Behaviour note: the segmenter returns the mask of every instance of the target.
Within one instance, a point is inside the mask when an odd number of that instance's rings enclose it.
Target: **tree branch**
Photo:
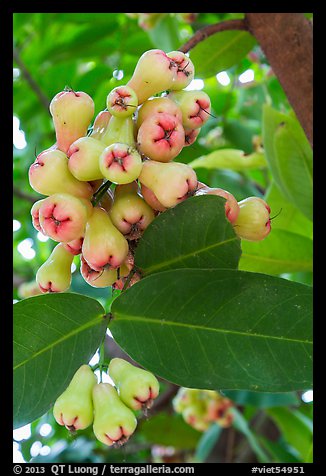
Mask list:
[[[198,30],[196,32],[185,44],[181,46],[178,50],[184,53],[186,53],[196,46],[200,42],[204,40],[208,37],[214,34],[222,31],[235,30],[247,30],[247,26],[245,20],[241,19],[232,19],[213,24],[214,25],[209,25]]]
[[[13,189],[13,195],[28,201],[32,203],[34,203],[39,199],[29,194],[21,190],[14,186]]]
[[[278,79],[298,119],[302,126],[311,145],[313,141],[313,32],[311,22],[301,13],[245,13],[245,20],[248,30],[257,40],[271,67]]]
[[[14,47],[13,50],[13,57],[14,59],[21,71],[23,76],[29,84],[31,88],[35,93],[38,98],[45,109],[49,112],[49,105],[50,103],[48,99],[32,76],[26,67],[19,54],[18,50]]]

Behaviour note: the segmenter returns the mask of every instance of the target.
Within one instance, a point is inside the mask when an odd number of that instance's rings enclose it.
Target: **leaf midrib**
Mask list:
[[[86,323],[82,326],[72,330],[67,334],[53,342],[47,346],[36,352],[32,354],[32,356],[26,359],[15,366],[13,368],[14,371],[36,358],[43,354],[52,349],[56,346],[69,339],[79,333],[92,327],[100,324],[101,322],[99,318],[103,317],[103,315],[98,315],[92,320]],[[15,340],[14,343],[19,344]]]
[[[114,314],[113,311],[113,317],[118,319],[122,319],[135,322],[136,321],[155,324],[161,327],[167,325],[178,327],[184,327],[193,329],[213,332],[225,334],[239,335],[241,336],[259,338],[278,340],[283,341],[294,342],[302,344],[308,344],[312,346],[313,342],[309,340],[302,340],[285,337],[272,336],[260,334],[251,334],[248,332],[237,331],[231,330],[221,329],[201,326],[187,323],[188,324],[177,322],[169,321],[165,319],[163,320],[158,320],[151,318],[147,317],[135,316],[130,316],[118,313]]]
[[[158,269],[163,269],[172,264],[176,262],[184,261],[184,260],[199,254],[204,253],[210,250],[226,244],[233,241],[237,241],[239,237],[235,236],[230,239],[215,243],[212,244],[203,248],[200,248],[189,253],[181,255],[180,254],[175,257],[170,259],[163,262],[162,261],[147,268],[143,268],[146,274],[150,273]]]

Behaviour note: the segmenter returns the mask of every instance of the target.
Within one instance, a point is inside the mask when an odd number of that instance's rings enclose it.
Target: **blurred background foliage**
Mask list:
[[[177,49],[190,38],[195,31],[206,25],[233,18],[242,18],[244,13],[154,14],[150,17],[138,17],[134,14],[118,13],[14,13],[13,18],[14,39],[13,88],[13,234],[14,300],[19,300],[31,293],[37,269],[46,260],[55,244],[39,233],[32,226],[30,212],[32,204],[41,198],[28,184],[28,168],[40,152],[54,144],[55,134],[48,106],[53,96],[66,86],[87,92],[95,101],[95,114],[106,108],[106,96],[112,88],[128,81],[141,54],[148,49],[157,48],[169,51]],[[160,413],[142,421],[135,435],[128,444],[119,449],[108,449],[94,438],[90,428],[74,436],[55,423],[51,412],[26,427],[14,432],[14,452],[16,461],[51,462],[186,462],[200,461],[223,462],[227,461],[298,462],[311,460],[312,416],[311,392],[300,394],[260,394],[238,391],[229,395],[240,411],[233,427],[223,430],[215,425],[203,434],[193,429],[183,421],[182,417],[173,413],[170,401]],[[251,40],[250,50],[227,68],[217,68],[213,75],[196,74],[192,87],[206,91],[212,100],[212,115],[201,130],[196,142],[190,147],[184,148],[177,160],[188,163],[219,149],[239,149],[248,154],[262,151],[262,106],[267,103],[279,111],[287,113],[290,109],[286,96],[258,44]],[[212,187],[220,187],[230,191],[239,201],[251,195],[263,197],[271,183],[271,175],[266,167],[238,171],[221,168],[196,168],[197,178]],[[71,291],[95,297],[107,306],[111,299],[111,289],[95,289],[86,284],[78,271],[80,259],[76,256]],[[312,272],[304,270],[294,273],[287,273],[284,277],[311,284]],[[224,58],[227,65],[228,60],[226,51]]]

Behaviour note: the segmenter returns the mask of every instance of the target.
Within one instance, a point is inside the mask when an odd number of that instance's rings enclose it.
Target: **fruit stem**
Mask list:
[[[112,184],[112,182],[108,180],[107,181],[103,183],[95,193],[94,193],[91,201],[94,208]]]
[[[124,292],[127,288],[133,276],[136,272],[136,270],[134,269],[132,269],[129,274],[125,282],[121,292]]]

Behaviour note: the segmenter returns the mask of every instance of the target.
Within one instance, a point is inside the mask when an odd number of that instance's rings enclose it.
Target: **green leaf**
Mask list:
[[[258,439],[261,445],[266,448],[271,455],[273,459],[272,461],[276,463],[299,463],[302,461],[294,455],[291,449],[287,448],[285,444],[280,442],[272,441],[267,438],[263,436],[259,435]]]
[[[135,256],[135,262],[145,275],[156,273],[163,270],[181,268],[237,268],[241,251],[239,239],[225,216],[225,199],[217,196],[208,195],[192,197],[169,209],[157,217],[146,230],[139,243]]]
[[[201,437],[201,433],[190,426],[184,421],[181,415],[174,414],[172,415],[162,412],[158,413],[160,414],[155,415],[148,420],[142,422],[139,429],[140,431],[141,437],[152,444],[167,446],[172,446],[177,449],[186,450],[194,449]]]
[[[258,408],[266,408],[280,406],[297,405],[300,403],[299,398],[295,392],[272,393],[266,392],[241,391],[237,390],[223,390],[222,392],[225,396],[229,398],[235,403],[239,405],[251,405]]]
[[[193,168],[222,169],[234,170],[239,172],[251,169],[254,169],[267,166],[267,164],[263,153],[256,152],[251,154],[245,154],[244,151],[236,149],[220,149],[204,156],[198,158],[188,164]]]
[[[205,431],[198,443],[195,454],[194,458],[196,462],[205,462],[210,453],[217,442],[222,432],[222,427],[215,423],[213,423],[206,432]]]
[[[278,112],[266,104],[263,110],[263,141],[267,159],[274,179],[276,183],[287,199],[309,219],[312,220],[312,206],[313,176],[312,149],[299,123],[295,117]]]
[[[20,301],[14,305],[14,325],[13,329],[14,339],[14,428],[20,427],[43,415],[54,403],[57,397],[64,391],[73,375],[80,365],[88,362],[98,347],[105,334],[107,326],[104,309],[97,300],[73,293],[61,293],[36,296]]]
[[[147,32],[153,44],[156,48],[162,49],[167,52],[175,50],[179,47],[182,42],[182,38],[180,35],[179,27],[179,23],[177,19],[168,14],[159,19],[153,28],[149,29]]]
[[[241,61],[253,47],[256,42],[255,38],[246,31],[225,31],[217,33],[207,38],[203,41],[197,44],[190,52],[190,57],[194,64],[196,69],[196,76],[203,78],[207,78],[214,75],[235,65]]]
[[[209,389],[248,389],[257,391],[280,392],[311,388],[312,372],[312,326],[311,322],[312,306],[312,290],[309,286],[266,275],[226,269],[178,269],[155,274],[143,279],[118,297],[113,303],[111,310],[113,318],[110,324],[110,330],[118,344],[137,362],[154,373],[169,381],[185,387]]]
[[[297,450],[303,462],[308,462],[311,460],[312,450],[312,438],[313,434],[312,427],[312,422],[306,417],[296,410],[278,407],[266,410],[267,414],[272,418],[281,431],[284,438],[293,448]]]
[[[254,432],[250,429],[247,421],[241,413],[234,407],[231,410],[234,416],[233,425],[235,429],[244,434],[246,438],[252,449],[256,455],[260,463],[269,463],[270,459],[263,448],[261,446]]]
[[[312,240],[308,238],[290,231],[279,229],[274,229],[272,224],[272,230],[268,236],[263,240],[259,242],[253,242],[242,240],[241,246],[242,248],[242,253],[239,265],[239,269],[248,271],[259,272],[263,272],[271,274],[278,274],[303,271],[312,271],[313,261],[313,244]]]

